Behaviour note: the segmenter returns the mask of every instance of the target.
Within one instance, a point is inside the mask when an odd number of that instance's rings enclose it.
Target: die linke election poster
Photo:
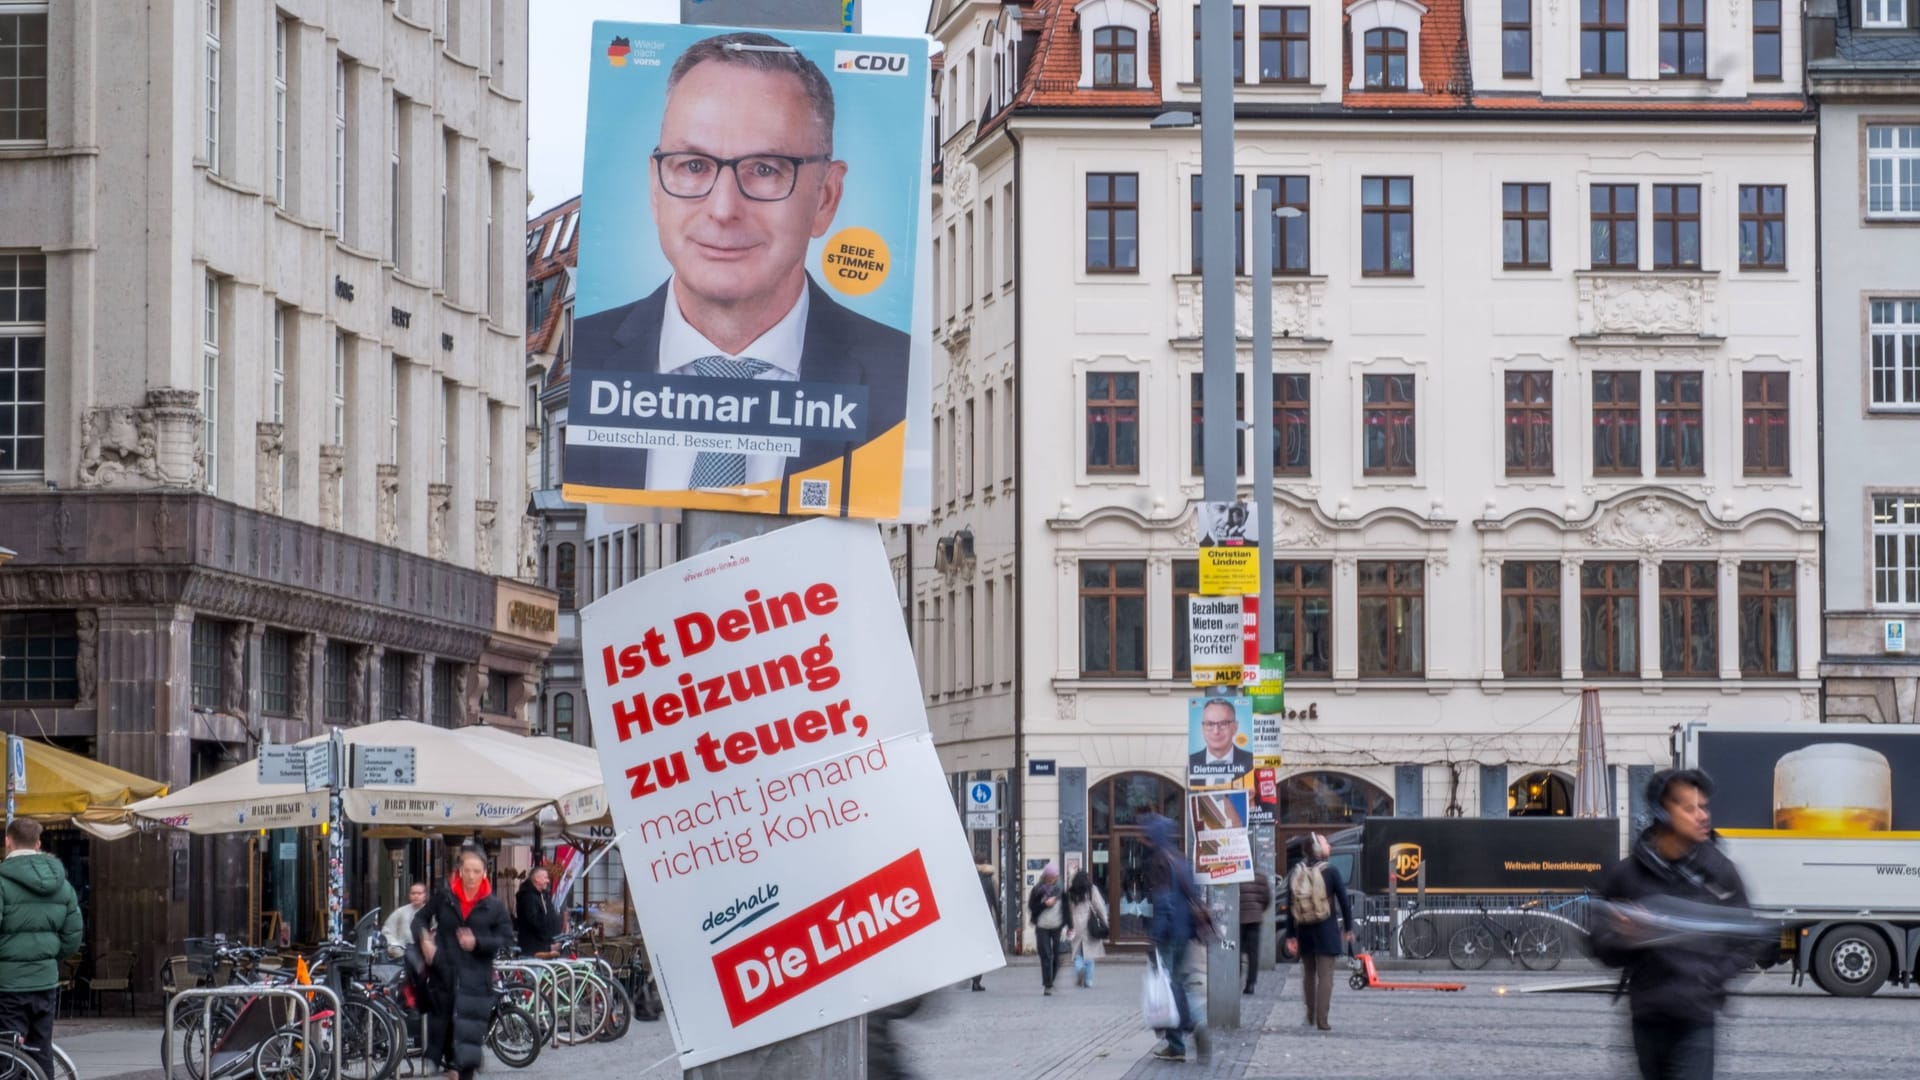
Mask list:
[[[596,22],[591,54],[577,295],[562,483],[571,501],[763,513],[925,521],[930,508],[931,334],[928,46],[924,40],[815,32]]]
[[[806,522],[681,561],[615,591],[584,610],[582,634],[590,712],[625,871],[684,1068],[730,1056],[948,985],[1003,964],[989,909],[931,736],[887,558],[875,526],[829,519]]]

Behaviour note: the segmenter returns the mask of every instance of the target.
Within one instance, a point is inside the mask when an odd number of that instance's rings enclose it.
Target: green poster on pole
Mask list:
[[[1249,690],[1253,700],[1252,708],[1255,714],[1276,714],[1284,711],[1284,684],[1285,654],[1281,652],[1260,654],[1259,679]]]

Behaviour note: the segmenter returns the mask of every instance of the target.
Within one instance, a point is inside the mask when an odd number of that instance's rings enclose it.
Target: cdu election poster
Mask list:
[[[931,316],[925,240],[929,217],[928,50],[925,40],[828,33],[596,22],[591,57],[578,290],[562,480],[569,501],[792,515],[923,520],[929,506]]]
[[[691,557],[614,591],[582,612],[582,637],[591,720],[628,883],[684,1068],[736,1054],[901,1001],[1003,965],[991,914],[930,733],[910,646],[901,623],[880,614],[898,610],[893,577],[875,526],[818,519]]]

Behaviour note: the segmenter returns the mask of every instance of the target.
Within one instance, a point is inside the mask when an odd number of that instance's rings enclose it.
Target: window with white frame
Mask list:
[[[331,377],[331,406],[330,429],[331,440],[334,445],[345,446],[347,369],[348,337],[344,334],[336,334]]]
[[[1874,603],[1878,606],[1920,606],[1920,495],[1874,495],[1872,499],[1872,520]]]
[[[396,355],[391,366],[387,399],[388,456],[387,463],[397,465],[399,460],[399,443],[402,389],[406,376],[407,360]]]
[[[1906,25],[1906,0],[1862,0],[1862,28],[1900,28]]]
[[[0,3],[0,144],[43,143],[47,140],[48,34],[48,12],[46,3]]]
[[[219,334],[220,294],[218,279],[210,272],[204,276],[202,372],[202,393],[204,469],[206,491],[218,493],[219,440],[218,414],[220,364],[220,338]]]
[[[440,217],[442,248],[441,286],[450,298],[457,299],[454,276],[457,232],[455,227],[456,207],[451,194],[457,190],[455,172],[457,164],[458,137],[451,129],[443,128],[443,149],[440,196]]]
[[[221,0],[205,0],[204,9],[205,22],[203,44],[204,73],[203,92],[203,122],[204,130],[203,153],[209,171],[217,173],[219,169],[221,96]]]
[[[46,267],[44,256],[34,253],[0,253],[0,369],[10,377],[0,380],[0,475],[38,473],[44,468],[45,415]]]
[[[1346,9],[1355,57],[1348,89],[1358,91],[1371,88],[1421,90],[1423,86],[1419,65],[1421,25],[1426,8],[1414,0],[1359,0]],[[1378,61],[1371,74],[1367,63],[1361,63],[1363,50],[1375,50],[1367,55]],[[1386,32],[1395,31],[1397,37]]]
[[[1912,125],[1868,125],[1867,178],[1868,216],[1878,218],[1905,218],[1920,219],[1920,124]]]
[[[348,83],[349,63],[342,57],[336,57],[333,127],[333,226],[337,237],[346,242],[347,194],[347,145]]]
[[[1920,300],[1889,300],[1870,300],[1870,402],[1874,408],[1920,408]]]
[[[271,364],[270,421],[275,424],[285,424],[286,353],[285,344],[286,320],[284,307],[276,305],[273,311],[271,323],[272,351]]]
[[[273,194],[274,202],[283,208],[286,204],[288,95],[288,63],[289,29],[286,19],[275,19],[273,91]]]
[[[496,216],[494,203],[502,187],[502,169],[498,163],[488,162],[487,173],[488,189],[481,200],[485,208],[481,268],[484,279],[483,292],[483,312],[490,318],[495,316],[495,287],[496,269],[494,225]]]
[[[405,99],[396,93],[392,98],[390,109],[390,126],[389,185],[390,199],[389,257],[398,270],[401,266],[403,207],[404,203],[402,179],[403,116]]]
[[[443,378],[441,382],[442,394],[442,405],[438,436],[437,478],[440,483],[451,483],[451,460],[450,451],[452,431],[456,423],[457,387],[453,381]]]

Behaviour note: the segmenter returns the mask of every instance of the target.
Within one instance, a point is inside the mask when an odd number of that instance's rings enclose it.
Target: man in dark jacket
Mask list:
[[[551,890],[551,875],[545,866],[534,867],[527,880],[523,882],[516,895],[513,920],[519,950],[525,955],[535,955],[551,951],[554,938],[558,932],[559,918],[554,906]]]
[[[1707,806],[1714,786],[1705,772],[1689,769],[1660,772],[1649,783],[1646,801],[1654,822],[1638,839],[1629,856],[1603,874],[1597,892],[1614,905],[1596,920],[1593,935],[1596,955],[1606,963],[1625,968],[1623,985],[1630,997],[1634,1046],[1641,1074],[1647,1080],[1710,1080],[1714,1070],[1715,1015],[1725,1002],[1727,982],[1758,959],[1754,945],[1721,937],[1679,937],[1659,925],[1660,911],[1685,905],[1697,912],[1710,908],[1741,916],[1748,908],[1743,882],[1731,861],[1718,849]],[[1661,934],[1658,948],[1649,943],[1654,932]]]
[[[1193,1031],[1201,1060],[1208,1056],[1204,1035],[1197,1029],[1183,978],[1188,945],[1205,931],[1197,922],[1196,911],[1204,913],[1204,904],[1181,845],[1175,838],[1176,823],[1158,813],[1148,817],[1145,827],[1151,850],[1146,870],[1146,881],[1152,912],[1147,930],[1160,964],[1171,982],[1179,1027],[1162,1031],[1166,1044],[1154,1050],[1154,1056],[1166,1060],[1185,1060],[1185,1034]]]
[[[21,1035],[27,1050],[49,1077],[53,1075],[51,1051],[60,959],[77,953],[82,944],[83,924],[75,894],[59,860],[40,851],[41,825],[34,821],[19,817],[5,828],[5,860],[0,862],[0,1031]]]
[[[1240,883],[1239,890],[1240,930],[1239,947],[1246,964],[1246,972],[1243,993],[1250,994],[1255,992],[1259,962],[1259,947],[1262,928],[1262,917],[1272,904],[1272,891],[1268,875],[1263,871],[1256,870],[1251,881]]]

